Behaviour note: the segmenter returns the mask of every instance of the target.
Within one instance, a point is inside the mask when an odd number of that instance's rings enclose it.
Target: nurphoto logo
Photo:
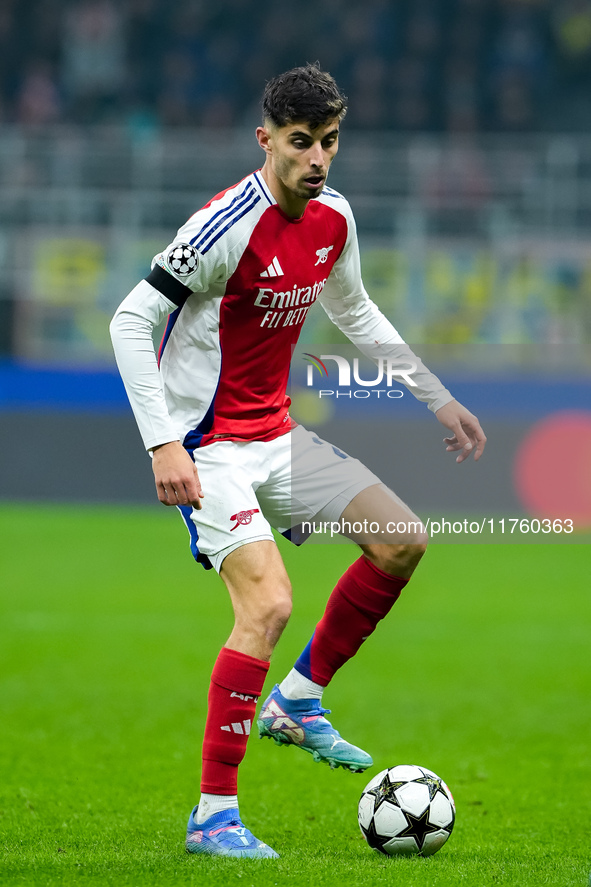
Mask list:
[[[403,397],[404,391],[392,387],[394,382],[403,384],[408,387],[416,387],[416,383],[412,377],[418,368],[416,362],[410,360],[404,364],[387,357],[375,359],[375,378],[365,379],[361,378],[358,358],[354,358],[352,363],[342,355],[332,354],[323,354],[318,357],[312,354],[306,353],[303,358],[308,362],[306,382],[307,387],[314,387],[314,370],[316,369],[321,377],[328,378],[329,372],[325,362],[332,361],[336,364],[338,374],[337,389],[319,389],[319,397],[345,397],[368,398],[375,394],[378,398],[383,394],[387,397],[396,399]],[[352,381],[361,387],[352,389]],[[379,386],[385,384],[385,388]]]

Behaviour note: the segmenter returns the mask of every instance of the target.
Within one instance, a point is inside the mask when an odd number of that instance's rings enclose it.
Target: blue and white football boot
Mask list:
[[[331,768],[343,767],[354,772],[362,772],[373,764],[372,756],[342,738],[338,732],[324,716],[331,711],[321,707],[318,699],[303,699],[293,700],[284,698],[276,684],[271,693],[263,705],[257,723],[260,738],[269,737],[279,745],[291,744],[301,748],[312,755],[315,761],[328,763]]]
[[[187,828],[186,847],[187,852],[197,854],[238,858],[251,858],[255,859],[278,858],[279,856],[271,847],[259,840],[245,827],[240,819],[238,807],[216,813],[200,824],[196,823],[194,816],[197,812],[198,806],[190,814]]]

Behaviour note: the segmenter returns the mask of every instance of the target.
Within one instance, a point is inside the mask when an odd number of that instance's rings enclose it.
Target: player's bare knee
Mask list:
[[[235,642],[243,643],[246,639],[250,645],[254,644],[261,658],[270,658],[274,648],[279,640],[291,614],[291,588],[288,584],[282,587],[259,589],[257,594],[249,594],[247,599],[234,599],[235,622],[232,638]]]
[[[427,548],[427,539],[420,538],[415,542],[400,544],[395,544],[364,546],[364,553],[382,571],[391,575],[406,577],[410,576],[420,561]]]
[[[255,594],[250,596],[255,608],[255,618],[260,622],[266,625],[275,625],[284,627],[289,619],[292,609],[292,590],[290,582],[286,574],[282,577],[276,575],[270,581],[268,576],[260,585]]]
[[[287,623],[291,615],[292,609],[292,602],[291,595],[282,595],[269,602],[267,610],[266,619],[267,623],[276,626],[282,630]]]
[[[258,604],[255,619],[260,633],[274,646],[279,639],[290,617],[292,609],[291,588],[267,597]]]
[[[400,572],[411,573],[416,567],[425,553],[427,546],[426,540],[424,541],[419,541],[399,546],[393,546],[398,549],[392,553],[391,560],[386,571],[391,573],[393,568],[397,568]]]

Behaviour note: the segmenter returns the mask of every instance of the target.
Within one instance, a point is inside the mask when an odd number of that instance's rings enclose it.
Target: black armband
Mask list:
[[[182,283],[171,274],[156,263],[145,280],[179,308],[183,306],[192,292],[190,288]]]

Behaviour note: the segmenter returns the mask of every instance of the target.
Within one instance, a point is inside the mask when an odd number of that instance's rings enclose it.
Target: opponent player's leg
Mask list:
[[[208,698],[208,710],[203,747],[202,792],[199,804],[191,814],[187,836],[187,848],[190,852],[262,858],[278,855],[254,836],[240,822],[237,793],[238,768],[244,756],[257,702],[268,670],[270,657],[291,613],[291,588],[283,562],[274,542],[265,540],[246,544],[232,551],[223,562],[219,573],[229,592],[234,612],[234,627],[214,666]]]
[[[357,494],[341,514],[341,526],[352,528],[349,533],[361,547],[363,554],[341,577],[330,597],[324,614],[307,646],[284,681],[276,687],[264,706],[259,721],[259,732],[273,733],[273,724],[270,719],[273,709],[284,711],[294,717],[294,712],[307,706],[315,707],[321,712],[322,693],[338,669],[356,653],[361,645],[373,632],[378,622],[386,616],[400,595],[425,551],[427,538],[419,519],[388,489],[380,484],[369,487]],[[315,760],[325,760],[333,766],[343,766],[353,770],[363,770],[372,763],[370,756],[338,737],[339,741],[333,748],[320,748]],[[365,535],[352,532],[355,527],[365,528]],[[375,532],[367,532],[370,526]]]

